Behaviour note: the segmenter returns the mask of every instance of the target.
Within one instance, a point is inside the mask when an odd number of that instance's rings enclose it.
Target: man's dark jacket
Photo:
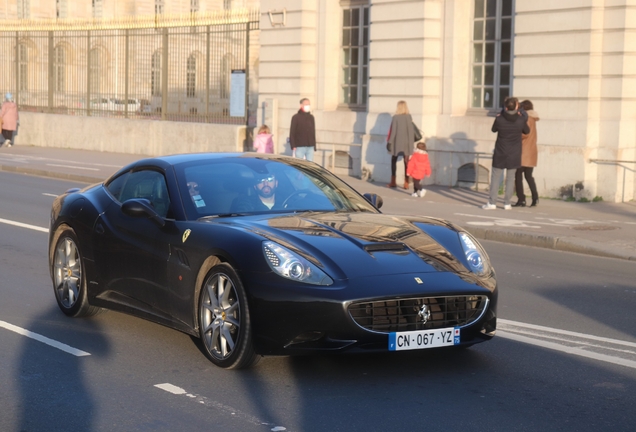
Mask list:
[[[495,118],[492,128],[492,132],[498,133],[493,156],[493,161],[492,166],[496,168],[515,169],[521,167],[522,133],[527,134],[531,131],[527,123],[528,116],[525,111],[521,109],[513,114],[509,114],[505,109]]]
[[[299,147],[316,147],[315,128],[315,123],[313,115],[305,112],[301,109],[292,117],[290,131],[290,144],[292,149]]]

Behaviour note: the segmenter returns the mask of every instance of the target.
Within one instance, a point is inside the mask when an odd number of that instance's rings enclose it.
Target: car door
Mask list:
[[[165,318],[170,318],[170,294],[167,281],[170,255],[170,245],[179,235],[176,229],[174,220],[169,218],[171,202],[169,197],[164,174],[158,170],[144,169],[124,174],[112,182],[107,186],[113,197],[113,201],[100,216],[95,225],[94,232],[95,263],[103,285],[99,289],[101,297],[112,303],[142,311]],[[131,198],[148,199],[165,223],[162,227],[157,222],[145,217],[133,217],[125,214],[121,207],[122,203]]]

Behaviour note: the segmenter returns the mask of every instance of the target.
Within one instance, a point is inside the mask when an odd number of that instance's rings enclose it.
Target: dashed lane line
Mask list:
[[[19,227],[47,233],[49,232],[49,229],[19,222],[14,221],[0,218],[0,223],[2,223]]]
[[[46,163],[47,166],[59,167],[77,169],[81,170],[100,171],[100,169],[96,168],[92,168],[79,166],[73,165],[53,164]]]
[[[25,329],[6,322],[4,321],[0,321],[0,327],[4,328],[11,331],[38,341],[55,348],[75,356],[80,357],[92,355],[90,353],[77,349],[65,344]]]
[[[269,422],[263,421],[249,414],[240,411],[232,407],[196,394],[189,393],[184,389],[169,383],[162,383],[154,386],[167,392],[179,396],[184,395],[205,406],[215,408],[254,425],[271,427],[270,431],[286,431],[286,427],[278,426]]]

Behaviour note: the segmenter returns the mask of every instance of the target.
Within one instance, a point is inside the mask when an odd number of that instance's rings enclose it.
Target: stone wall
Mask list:
[[[246,127],[239,125],[224,125],[150,120],[134,120],[94,117],[84,117],[55,114],[48,114],[21,112],[19,132],[16,142],[20,145],[30,145],[44,147],[67,148],[155,156],[194,152],[242,152],[252,145],[245,140]]]

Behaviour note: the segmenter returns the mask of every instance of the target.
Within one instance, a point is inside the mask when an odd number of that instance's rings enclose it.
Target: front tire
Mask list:
[[[198,312],[199,318],[199,333],[205,355],[217,366],[228,369],[237,369],[248,368],[256,364],[259,359],[253,348],[251,336],[251,325],[246,293],[237,274],[229,264],[223,263],[212,268],[209,272],[201,289]]]
[[[63,226],[55,233],[51,255],[51,272],[55,296],[58,305],[64,314],[71,317],[82,317],[91,316],[99,313],[102,309],[89,305],[87,297],[86,277],[76,234],[73,229],[67,226]]]

